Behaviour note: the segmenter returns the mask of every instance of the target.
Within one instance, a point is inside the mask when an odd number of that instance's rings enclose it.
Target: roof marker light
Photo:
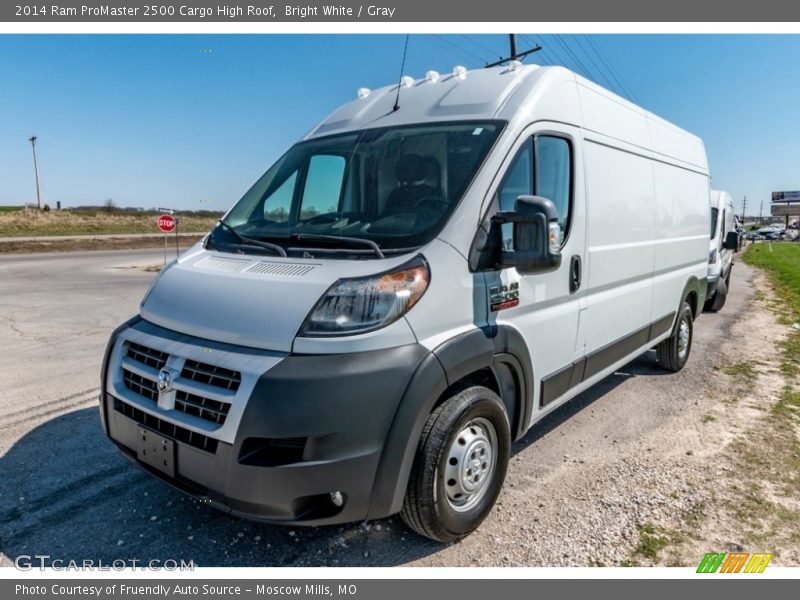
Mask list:
[[[432,70],[428,70],[425,77],[428,83],[435,83],[440,79],[440,75],[439,72]]]
[[[369,96],[371,92],[372,91],[368,88],[362,87],[357,89],[357,96],[359,99],[363,99]]]
[[[408,88],[412,87],[414,83],[414,81],[413,77],[407,76],[403,76],[400,81],[400,83],[401,87]]]
[[[461,65],[456,65],[453,70],[453,77],[459,79],[465,79],[467,74],[467,69]]]

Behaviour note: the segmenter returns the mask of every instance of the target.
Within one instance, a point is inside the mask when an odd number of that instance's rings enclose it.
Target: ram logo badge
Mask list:
[[[507,285],[494,286],[490,288],[490,299],[491,311],[497,311],[517,306],[519,303],[519,282],[512,282]]]

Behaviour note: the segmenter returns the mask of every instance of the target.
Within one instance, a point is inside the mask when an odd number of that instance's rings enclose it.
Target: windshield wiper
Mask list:
[[[235,236],[241,245],[247,247],[255,247],[269,249],[276,253],[282,257],[287,257],[287,253],[282,246],[258,239],[244,236],[238,232],[222,218],[217,222]]]
[[[367,246],[373,250],[381,259],[385,258],[384,254],[377,243],[372,240],[361,238],[342,236],[315,234],[297,233],[290,236],[299,241],[305,240],[312,241],[334,241],[353,244],[359,244],[363,246]]]

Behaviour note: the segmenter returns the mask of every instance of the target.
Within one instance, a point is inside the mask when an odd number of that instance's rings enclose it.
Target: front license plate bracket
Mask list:
[[[138,434],[138,440],[137,457],[139,461],[171,477],[175,477],[175,445],[174,441],[144,427],[139,427],[137,432]]]

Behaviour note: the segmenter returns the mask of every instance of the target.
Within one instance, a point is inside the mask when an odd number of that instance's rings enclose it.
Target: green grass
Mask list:
[[[796,418],[800,418],[800,393],[789,386],[786,386],[777,404],[774,405],[772,411],[774,415],[783,417]]]
[[[770,307],[777,313],[780,322],[791,325],[800,322],[800,242],[779,242],[771,244],[771,252],[768,244],[762,243],[750,245],[742,257],[746,263],[764,270],[768,275],[777,296],[776,302],[770,303]],[[787,337],[780,345],[782,352],[781,372],[789,380],[796,379],[800,373],[800,331],[792,330]]]
[[[770,275],[779,299],[785,304],[785,316],[796,321],[800,318],[800,243],[794,242],[775,242],[771,244],[763,243],[749,245],[744,255],[744,261],[749,264],[766,270]]]
[[[684,541],[683,535],[677,531],[657,526],[651,523],[645,523],[638,526],[639,541],[634,554],[653,560],[657,559],[660,552],[667,547],[674,544],[679,544]]]
[[[745,361],[737,363],[724,367],[723,370],[727,375],[747,380],[751,380],[757,377],[757,373],[752,363],[748,361]]]
[[[25,206],[0,206],[0,214],[5,213],[7,213],[16,212],[24,210]]]

